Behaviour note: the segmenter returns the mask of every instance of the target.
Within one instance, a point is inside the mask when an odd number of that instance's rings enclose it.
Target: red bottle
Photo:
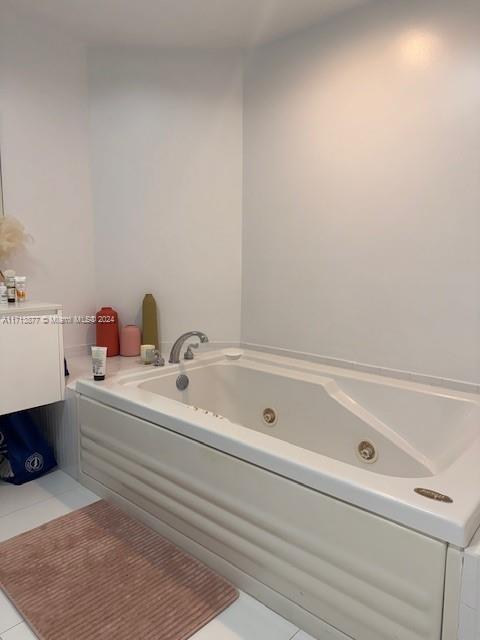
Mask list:
[[[96,346],[107,347],[107,357],[119,356],[119,338],[118,315],[116,311],[110,307],[103,307],[96,313]]]

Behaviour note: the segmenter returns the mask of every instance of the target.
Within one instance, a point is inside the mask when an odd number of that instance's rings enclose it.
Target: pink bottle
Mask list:
[[[140,329],[135,325],[127,325],[121,329],[120,336],[120,355],[122,356],[131,357],[140,355],[141,335]]]

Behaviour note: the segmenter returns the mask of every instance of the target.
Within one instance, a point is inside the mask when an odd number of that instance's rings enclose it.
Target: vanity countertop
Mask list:
[[[66,357],[70,375],[66,379],[66,383],[69,388],[75,390],[75,384],[78,379],[92,377],[92,362],[91,355],[86,354],[84,355],[68,356],[68,353]],[[140,356],[130,357],[115,356],[107,359],[107,377],[133,368],[139,368],[151,366],[142,364]]]

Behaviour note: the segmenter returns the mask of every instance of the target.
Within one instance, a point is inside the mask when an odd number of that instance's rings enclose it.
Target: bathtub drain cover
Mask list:
[[[265,408],[263,411],[263,422],[269,426],[273,426],[276,424],[277,420],[277,415],[275,410],[271,408]]]
[[[187,375],[183,374],[182,374],[177,377],[176,384],[176,386],[179,391],[183,391],[187,389],[189,385],[189,379]]]
[[[367,464],[373,464],[378,458],[378,454],[375,446],[370,442],[365,440],[359,444],[357,449],[357,453],[361,461]]]

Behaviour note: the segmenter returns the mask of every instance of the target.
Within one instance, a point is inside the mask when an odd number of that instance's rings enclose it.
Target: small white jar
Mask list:
[[[17,302],[24,302],[26,299],[26,276],[16,276],[15,278],[16,298]]]

